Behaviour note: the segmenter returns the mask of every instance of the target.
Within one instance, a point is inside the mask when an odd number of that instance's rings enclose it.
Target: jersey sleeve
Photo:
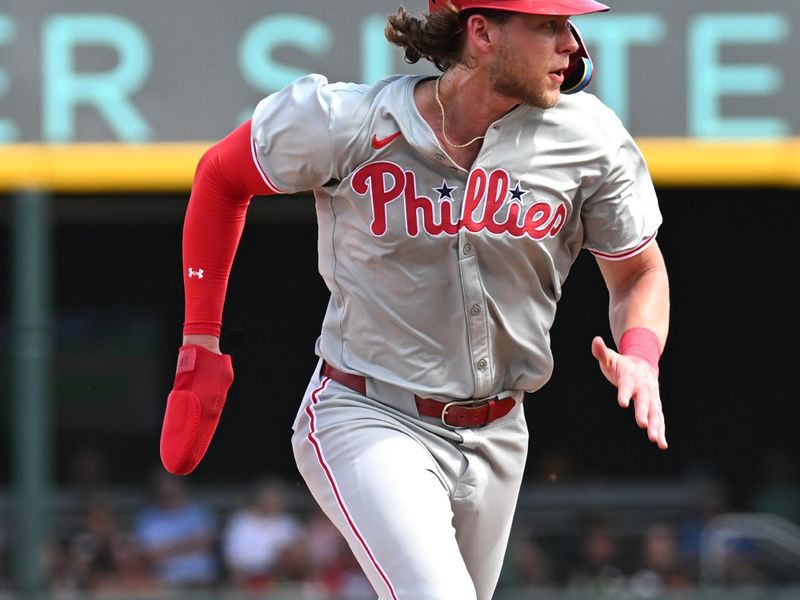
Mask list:
[[[265,98],[257,105],[252,118],[252,136],[256,161],[267,183],[281,193],[292,193],[310,190],[323,185],[331,179],[335,171],[335,159],[331,141],[331,117],[333,88],[324,76],[313,74],[302,77],[279,91]]]
[[[611,260],[622,260],[633,256],[644,250],[655,238],[662,219],[654,186],[644,158],[635,142],[627,131],[622,131],[620,140],[612,157],[608,174],[595,192],[584,203],[581,214],[585,232],[583,246],[596,256]]]

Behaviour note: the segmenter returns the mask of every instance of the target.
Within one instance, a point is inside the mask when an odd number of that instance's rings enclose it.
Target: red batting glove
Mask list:
[[[184,475],[191,473],[203,458],[215,431],[226,400],[227,393],[233,381],[233,369],[230,355],[219,355],[198,345],[185,345],[180,347],[174,386],[168,397],[160,440],[160,452],[163,465],[171,474]]]

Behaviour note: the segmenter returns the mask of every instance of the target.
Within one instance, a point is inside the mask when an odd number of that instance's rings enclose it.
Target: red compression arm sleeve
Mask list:
[[[184,335],[195,334],[220,335],[223,308],[230,270],[244,226],[247,209],[252,196],[273,194],[278,192],[267,184],[253,153],[253,142],[251,136],[251,122],[248,120],[204,153],[198,164],[195,174],[183,228],[183,275],[185,295],[185,308]]]

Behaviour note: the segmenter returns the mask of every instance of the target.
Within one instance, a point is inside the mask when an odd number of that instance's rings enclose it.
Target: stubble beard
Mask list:
[[[517,54],[508,46],[508,42],[504,40],[496,59],[490,66],[490,81],[494,91],[505,96],[520,100],[524,104],[544,109],[551,108],[557,104],[560,98],[560,90],[551,88],[533,79],[530,69],[519,59]]]

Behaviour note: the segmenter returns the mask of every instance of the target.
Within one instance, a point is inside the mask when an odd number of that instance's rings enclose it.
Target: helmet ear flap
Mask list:
[[[562,93],[567,94],[571,94],[576,93],[586,88],[592,80],[594,73],[594,69],[592,60],[577,28],[570,22],[568,25],[579,47],[570,57],[569,65],[564,73],[564,79],[560,88]]]
[[[586,88],[589,84],[593,76],[593,64],[590,59],[583,57],[579,57],[573,61],[572,58],[570,64],[565,73],[565,78],[560,88],[562,93],[567,94],[574,94]]]

